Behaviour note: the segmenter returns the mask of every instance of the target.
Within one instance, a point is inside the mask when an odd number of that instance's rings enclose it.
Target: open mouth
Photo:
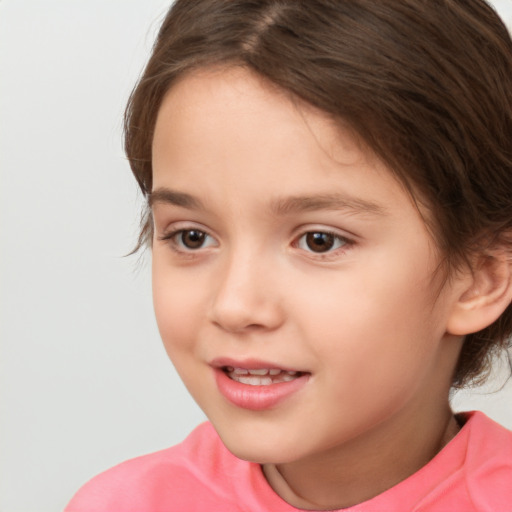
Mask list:
[[[248,360],[237,362],[232,359],[219,358],[209,363],[213,368],[217,386],[220,393],[232,404],[239,408],[256,411],[272,409],[293,396],[305,387],[311,376],[309,372],[294,370],[293,367],[279,368],[279,364],[255,360]]]
[[[231,379],[240,383],[255,386],[266,386],[279,383],[292,381],[304,375],[304,372],[294,371],[289,371],[275,368],[261,369],[254,369],[238,368],[230,366],[223,366],[222,371]]]

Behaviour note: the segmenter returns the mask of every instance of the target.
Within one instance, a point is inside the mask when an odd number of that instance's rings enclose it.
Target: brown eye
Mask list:
[[[309,252],[318,253],[325,253],[342,247],[348,244],[350,242],[341,236],[332,233],[319,231],[315,232],[311,231],[306,233],[299,238],[297,245],[299,248]]]
[[[332,234],[319,232],[306,233],[306,244],[309,249],[315,252],[324,252],[330,250],[334,246],[335,238]]]
[[[183,230],[178,235],[179,240],[182,245],[188,249],[198,249],[202,247],[205,241],[207,235],[203,231],[197,230]]]
[[[216,239],[205,231],[192,227],[189,229],[174,229],[158,238],[163,241],[167,241],[172,250],[177,253],[198,252],[203,249],[218,247],[219,245]]]

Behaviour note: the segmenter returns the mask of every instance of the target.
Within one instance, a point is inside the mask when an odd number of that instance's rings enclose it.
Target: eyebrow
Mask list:
[[[356,214],[368,214],[378,216],[385,216],[389,211],[383,206],[373,202],[345,194],[335,193],[306,196],[295,196],[279,198],[272,200],[270,204],[271,211],[274,215],[281,216],[310,211],[325,210],[346,210]],[[163,187],[156,189],[149,194],[148,201],[149,207],[153,207],[156,203],[168,204],[189,209],[205,210],[206,209],[202,201],[196,197],[187,193],[176,191]]]
[[[338,193],[325,194],[308,196],[295,196],[284,198],[279,198],[271,202],[272,211],[277,215],[284,215],[309,211],[324,210],[348,210],[355,214],[367,214],[381,216],[388,214],[387,209],[381,205],[361,198],[356,198],[346,194]]]
[[[193,209],[204,210],[205,208],[202,202],[197,198],[189,194],[172,190],[164,187],[161,187],[151,191],[148,197],[148,204],[150,208],[157,203],[173,205],[189,209]]]

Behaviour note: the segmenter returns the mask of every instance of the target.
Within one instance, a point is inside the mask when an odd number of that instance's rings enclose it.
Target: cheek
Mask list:
[[[162,340],[168,353],[171,357],[174,351],[190,348],[196,336],[196,329],[204,315],[203,303],[207,299],[202,296],[204,288],[194,284],[194,280],[189,279],[186,272],[181,272],[166,265],[158,257],[154,255],[152,273],[153,301],[156,319]]]
[[[346,272],[333,273],[324,280],[310,283],[308,300],[295,307],[302,312],[302,327],[319,361],[329,361],[337,370],[339,375],[331,375],[334,380],[341,376],[355,383],[374,382],[388,382],[397,384],[396,379],[415,380],[429,361],[433,359],[443,332],[442,323],[429,298],[432,294],[431,273],[427,264],[416,260],[402,261],[396,255],[388,265],[361,265],[361,272],[355,267]]]

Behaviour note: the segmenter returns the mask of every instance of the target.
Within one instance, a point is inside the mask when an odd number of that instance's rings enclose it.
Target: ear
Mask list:
[[[447,332],[454,335],[461,336],[477,332],[487,327],[497,320],[504,311],[512,302],[512,257],[506,250],[480,256],[473,267],[460,281],[459,292],[447,323]]]

